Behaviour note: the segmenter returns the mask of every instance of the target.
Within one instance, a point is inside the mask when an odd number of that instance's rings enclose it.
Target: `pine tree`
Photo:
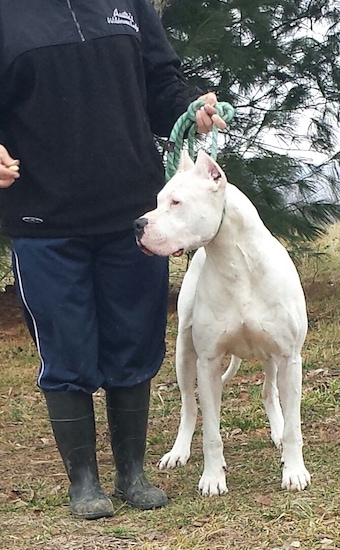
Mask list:
[[[235,108],[235,116],[226,133],[219,157],[219,161],[231,181],[239,186],[256,205],[262,218],[273,233],[291,240],[313,239],[324,230],[326,224],[340,217],[338,194],[340,185],[339,150],[340,90],[340,11],[336,1],[330,0],[182,0],[174,3],[163,12],[163,23],[174,46],[183,61],[183,71],[188,80],[204,89],[215,91],[221,100],[230,102]],[[298,146],[308,150],[304,158],[293,153]]]

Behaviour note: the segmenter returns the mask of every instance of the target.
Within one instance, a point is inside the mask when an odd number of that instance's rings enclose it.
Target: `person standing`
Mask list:
[[[135,243],[133,221],[146,211],[155,207],[156,196],[164,183],[164,168],[154,142],[154,135],[168,136],[174,123],[192,101],[200,97],[206,104],[196,115],[198,131],[209,132],[213,123],[224,126],[215,111],[216,96],[188,85],[180,72],[180,60],[168,42],[157,14],[148,0],[0,0],[0,201],[2,232],[11,237],[15,280],[27,324],[37,347],[41,364],[37,383],[44,394],[55,439],[70,481],[69,494],[72,514],[79,518],[93,519],[113,515],[113,504],[100,485],[96,456],[96,434],[92,394],[100,387],[105,390],[112,449],[116,467],[115,494],[136,508],[151,509],[167,505],[166,493],[146,480],[144,466],[151,380],[158,371],[164,357],[168,288],[168,259],[144,256]]]

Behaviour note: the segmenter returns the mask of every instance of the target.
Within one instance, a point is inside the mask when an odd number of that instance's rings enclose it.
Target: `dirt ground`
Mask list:
[[[274,453],[264,427],[252,430],[254,449],[247,447],[251,434],[236,430],[232,431],[228,443],[230,477],[236,479],[245,489],[236,497],[236,482],[233,491],[235,501],[222,500],[214,502],[213,511],[209,500],[204,502],[197,497],[195,490],[197,464],[194,460],[185,473],[176,475],[160,472],[156,466],[163,444],[157,435],[162,429],[174,435],[177,425],[177,413],[164,418],[155,414],[149,424],[149,434],[153,444],[149,447],[148,466],[153,482],[163,488],[170,498],[172,507],[150,514],[128,509],[119,501],[114,498],[115,517],[94,522],[77,522],[70,517],[66,493],[68,482],[51,431],[41,393],[34,385],[39,362],[34,345],[30,340],[14,287],[9,285],[4,292],[0,292],[0,340],[4,345],[6,362],[14,363],[23,351],[28,362],[25,367],[24,382],[16,384],[17,379],[6,378],[5,393],[0,394],[0,429],[4,429],[0,455],[0,526],[0,550],[28,550],[32,548],[51,550],[157,549],[204,548],[216,549],[229,548],[282,550],[299,547],[310,550],[331,550],[340,548],[338,525],[338,478],[339,408],[327,396],[327,389],[338,376],[338,344],[332,350],[331,358],[327,359],[321,346],[322,363],[315,362],[306,376],[305,391],[313,387],[325,402],[322,406],[322,414],[305,418],[304,429],[308,462],[314,462],[316,480],[311,490],[301,495],[285,496],[275,489],[269,491],[267,468],[274,471],[274,487],[279,486],[278,472],[271,457]],[[310,323],[316,334],[313,346],[320,345],[319,324],[330,316],[335,308],[327,302],[333,296],[339,296],[339,287],[332,281],[323,288],[317,282],[309,286],[308,293],[311,299],[309,309]],[[104,414],[104,396],[100,391],[94,396],[99,418],[97,425],[97,453],[103,488],[108,493],[112,488],[112,457]],[[240,384],[244,390],[238,396],[238,410],[249,401],[250,381],[254,387],[260,383],[260,373],[255,371],[250,380],[243,380],[241,374],[235,382],[235,390]],[[171,374],[157,391],[171,405],[170,396],[175,383],[175,375]],[[260,486],[256,483],[252,492],[251,487],[254,482],[253,463],[263,456]],[[175,311],[177,291],[174,287],[170,289],[169,315]],[[244,471],[239,470],[241,450],[255,453],[244,464]],[[323,296],[324,306],[319,310],[314,300],[319,294]],[[248,532],[244,530],[242,515],[245,509],[248,516]],[[338,342],[338,319],[334,337],[330,334],[331,341]],[[317,468],[316,465],[327,459],[328,467]],[[217,537],[216,543],[204,539],[212,534]],[[180,522],[187,517],[192,521],[187,525]],[[267,524],[271,527],[266,536],[263,530]],[[256,500],[262,505],[253,507]],[[238,506],[242,512],[235,515]]]
[[[7,285],[5,291],[0,293],[0,335],[3,336],[9,331],[11,334],[15,335],[19,327],[20,329],[20,333],[24,322],[23,317],[21,311],[20,305],[16,293],[14,285]]]

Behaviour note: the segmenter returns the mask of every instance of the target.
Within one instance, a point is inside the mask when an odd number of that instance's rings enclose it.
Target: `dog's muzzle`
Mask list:
[[[144,229],[145,227],[148,223],[148,220],[149,219],[141,217],[143,218],[139,218],[134,221],[134,227],[135,235],[137,240],[140,241],[144,233]]]
[[[148,224],[148,220],[149,219],[141,217],[143,218],[139,218],[134,221],[134,230],[137,244],[142,251],[147,255],[151,256],[154,254],[146,248],[141,242],[141,240],[144,234],[144,229],[147,224]]]

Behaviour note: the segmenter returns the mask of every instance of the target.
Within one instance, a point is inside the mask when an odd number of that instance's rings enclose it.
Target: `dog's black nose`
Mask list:
[[[144,231],[144,227],[148,224],[148,220],[149,219],[141,217],[143,218],[139,218],[134,221],[134,225],[135,235],[139,238],[143,235]]]

